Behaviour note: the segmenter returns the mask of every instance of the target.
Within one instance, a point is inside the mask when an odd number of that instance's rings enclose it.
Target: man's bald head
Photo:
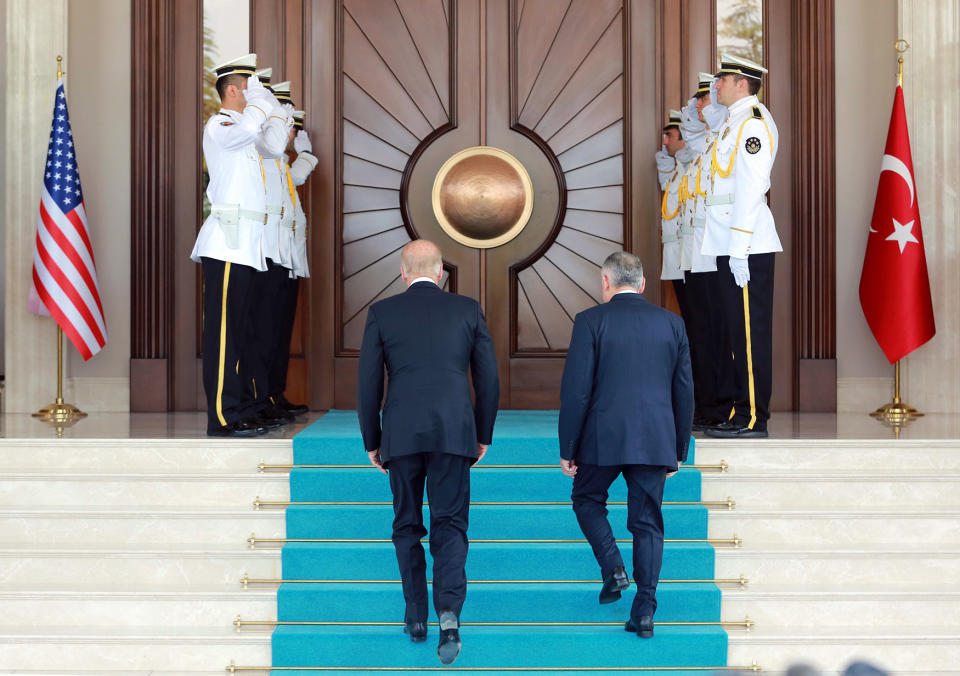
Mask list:
[[[433,243],[427,240],[420,239],[410,242],[401,251],[401,262],[403,277],[408,282],[418,277],[428,277],[436,279],[442,274],[442,254],[439,248]]]

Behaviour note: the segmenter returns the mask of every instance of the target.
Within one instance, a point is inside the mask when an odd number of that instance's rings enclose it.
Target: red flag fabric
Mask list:
[[[866,320],[881,348],[890,362],[894,363],[931,339],[935,334],[934,315],[925,255],[902,88],[897,86],[893,108],[859,287],[859,297]]]

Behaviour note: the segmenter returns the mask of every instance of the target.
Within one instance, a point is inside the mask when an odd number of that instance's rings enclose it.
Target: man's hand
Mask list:
[[[306,131],[301,129],[298,132],[294,140],[294,148],[297,153],[305,152],[312,153],[312,144]]]
[[[736,282],[739,287],[743,288],[749,283],[750,277],[748,262],[747,258],[738,258],[731,256],[729,259],[729,266]]]
[[[677,474],[678,472],[678,470],[673,470],[675,471],[668,471],[666,474],[666,478],[670,478]]]
[[[572,460],[561,459],[560,461],[561,469],[565,475],[572,478],[576,476],[578,468],[574,461]]]
[[[488,449],[488,445],[479,443],[477,445],[478,457],[474,463],[475,464],[479,463],[485,456]]]
[[[655,154],[655,160],[659,171],[664,173],[674,170],[676,162],[674,158],[668,154],[665,144],[663,144],[661,150]]]
[[[384,474],[388,474],[387,470],[383,466],[379,449],[367,452],[371,463],[377,468]]]

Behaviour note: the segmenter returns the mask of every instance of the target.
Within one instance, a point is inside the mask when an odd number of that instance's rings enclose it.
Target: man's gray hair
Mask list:
[[[629,287],[639,290],[644,279],[642,263],[637,256],[620,250],[608,256],[602,265],[602,272],[607,275],[612,287]]]

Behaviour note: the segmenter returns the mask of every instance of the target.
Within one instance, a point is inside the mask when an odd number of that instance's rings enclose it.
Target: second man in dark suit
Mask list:
[[[425,554],[420,540],[426,535],[422,515],[425,484],[430,508],[430,549],[433,560],[433,598],[440,625],[438,655],[443,664],[453,663],[460,651],[459,618],[466,594],[467,527],[470,496],[470,466],[483,457],[491,441],[499,400],[499,385],[494,347],[479,303],[469,298],[445,292],[438,286],[443,274],[441,252],[433,243],[417,239],[402,250],[401,273],[408,291],[373,304],[368,312],[359,361],[358,412],[363,439],[372,463],[389,475],[394,507],[393,535],[406,605],[404,630],[414,642],[425,641],[428,606]],[[381,405],[384,389],[384,368],[389,382],[381,421]],[[471,404],[469,371],[472,376],[475,404]]]
[[[638,257],[621,251],[608,256],[601,270],[603,304],[577,314],[563,375],[559,427],[561,466],[567,476],[573,477],[572,503],[581,529],[591,545],[604,577],[599,603],[615,602],[630,583],[607,516],[606,504],[609,486],[622,473],[628,485],[628,528],[633,536],[633,574],[637,589],[626,628],[644,638],[653,637],[653,616],[657,605],[655,594],[662,562],[664,531],[661,507],[666,477],[673,475],[687,455],[693,417],[693,391],[689,349],[683,321],[677,316],[642,299],[645,282]]]

